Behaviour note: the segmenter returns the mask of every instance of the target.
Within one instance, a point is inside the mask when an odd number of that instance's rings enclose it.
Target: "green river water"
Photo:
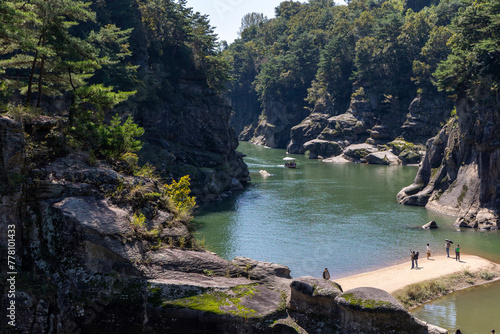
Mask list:
[[[198,238],[203,239],[210,250],[229,260],[239,256],[283,264],[290,268],[292,277],[298,277],[307,275],[319,277],[327,266],[333,279],[409,261],[409,249],[418,250],[424,256],[426,243],[430,243],[433,254],[445,254],[444,239],[448,238],[461,245],[463,252],[484,257],[500,263],[500,233],[496,231],[482,232],[471,229],[459,229],[452,225],[456,218],[429,211],[424,208],[398,205],[396,201],[396,195],[400,189],[412,183],[417,171],[417,167],[403,166],[382,166],[351,164],[330,164],[296,155],[298,169],[284,169],[282,160],[286,155],[284,150],[270,149],[242,142],[238,150],[248,155],[245,159],[251,173],[252,182],[242,191],[234,192],[229,198],[201,209],[197,214],[195,221],[198,225]],[[441,299],[416,310],[415,315],[425,321],[450,329],[461,328],[463,333],[489,333],[494,326],[500,331],[498,316],[500,309],[500,283],[494,283]],[[419,227],[431,220],[435,220],[440,228],[433,230],[424,230]],[[274,176],[265,178],[259,174],[259,170],[265,170]]]

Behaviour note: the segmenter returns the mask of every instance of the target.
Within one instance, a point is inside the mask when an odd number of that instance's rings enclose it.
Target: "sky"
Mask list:
[[[187,0],[188,7],[192,7],[195,11],[209,15],[211,25],[215,27],[220,40],[224,40],[231,44],[238,36],[238,32],[241,25],[241,19],[245,14],[253,12],[262,13],[269,18],[273,18],[275,15],[274,9],[284,0]],[[345,3],[341,0],[336,0],[335,3]]]
[[[216,32],[219,36],[220,40],[224,40],[230,43],[234,41],[234,39],[238,38],[238,32],[241,25],[241,20],[244,15],[248,13],[255,12],[262,13],[269,18],[274,18],[274,8],[278,6],[283,0],[188,0],[187,2],[188,6],[203,14],[208,14],[212,26],[216,27]]]

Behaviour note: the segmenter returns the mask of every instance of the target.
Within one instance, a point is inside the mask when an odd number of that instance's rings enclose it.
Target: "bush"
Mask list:
[[[115,115],[112,119],[110,125],[100,125],[97,130],[98,138],[98,146],[104,156],[111,158],[117,158],[126,153],[139,151],[142,147],[143,143],[135,138],[144,135],[144,129],[134,123],[132,117],[129,116],[125,122],[121,125],[121,120],[119,115]]]
[[[196,204],[195,197],[189,196],[191,192],[190,187],[190,179],[189,175],[183,176],[177,183],[175,180],[169,185],[165,185],[165,189],[164,193],[171,201],[173,205],[178,212],[178,214],[185,213],[190,214],[194,208]]]

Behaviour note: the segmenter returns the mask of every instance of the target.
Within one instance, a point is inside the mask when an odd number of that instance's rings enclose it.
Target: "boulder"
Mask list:
[[[477,228],[478,226],[478,225],[477,221],[469,219],[470,218],[464,217],[461,217],[457,218],[454,224],[454,226],[465,228]]]
[[[399,165],[402,163],[400,159],[395,154],[390,151],[379,151],[381,152],[377,152],[369,154],[365,157],[366,162],[370,164],[387,165]]]
[[[327,120],[329,115],[325,114],[313,113],[307,117],[299,124],[293,127],[292,127],[290,135],[291,139],[287,147],[287,151],[291,154],[303,154],[306,150],[304,147],[304,143],[317,138],[321,134],[323,130],[327,125]]]
[[[337,307],[336,298],[342,294],[342,291],[340,286],[332,281],[308,276],[309,277],[302,277],[292,281],[290,285],[291,293],[290,299],[287,305],[288,309],[299,313],[315,315],[321,315],[336,318],[338,309]]]
[[[177,271],[188,273],[193,273],[217,276],[228,276],[233,277],[245,275],[245,271],[232,263],[219,257],[214,253],[203,251],[198,251],[174,249],[163,249],[155,252],[148,252],[147,255],[150,261],[150,265],[158,268],[157,272],[161,272],[162,270]]]
[[[351,161],[346,159],[341,155],[340,156],[334,157],[333,157],[326,159],[322,160],[323,162],[332,163],[351,163]]]
[[[388,140],[393,138],[393,133],[392,129],[387,126],[380,125],[376,125],[369,131],[371,139],[386,139]]]
[[[374,153],[378,151],[376,147],[374,145],[366,144],[354,144],[345,148],[344,153],[345,158],[356,162],[362,161],[368,155],[372,153]]]
[[[427,324],[415,318],[393,297],[387,292],[383,290],[375,288],[364,287],[349,290],[337,298],[338,305],[340,313],[340,321],[339,325],[341,332],[354,333],[371,333],[375,334],[390,333],[397,333],[428,334]]]
[[[261,279],[265,279],[271,277],[278,277],[282,278],[291,279],[290,273],[290,269],[283,265],[267,262],[259,261],[244,257],[235,257],[231,263],[246,273],[249,278],[260,280]]]
[[[342,152],[342,148],[338,143],[330,141],[318,139],[314,139],[305,143],[303,146],[305,150],[310,152],[309,157],[311,159],[315,159],[321,156],[326,157],[330,157],[340,155]]]
[[[433,220],[434,221],[431,221],[427,223],[422,226],[423,229],[433,229],[438,228],[438,227],[437,223]]]

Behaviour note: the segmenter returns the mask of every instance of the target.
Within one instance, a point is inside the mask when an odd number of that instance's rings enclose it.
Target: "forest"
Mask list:
[[[376,114],[383,114],[395,109],[402,115],[406,115],[410,103],[417,96],[454,101],[459,93],[493,97],[498,92],[499,40],[499,15],[500,5],[497,1],[483,0],[391,0],[387,1],[361,0],[348,1],[346,5],[335,5],[332,0],[312,0],[308,2],[283,1],[276,9],[274,18],[267,18],[257,13],[250,13],[243,19],[239,38],[223,52],[232,65],[228,94],[235,111],[235,126],[238,132],[249,126],[255,127],[258,121],[273,112],[273,104],[279,103],[285,114],[301,113],[299,121],[314,111],[334,115],[346,112],[352,99],[366,97],[373,103]]]
[[[223,89],[228,76],[229,64],[219,55],[217,37],[206,16],[194,11],[186,6],[186,1],[153,0],[97,1],[92,2],[80,1],[43,0],[21,1],[16,0],[0,2],[0,101],[2,108],[21,119],[40,114],[60,116],[66,120],[64,132],[67,145],[79,148],[86,147],[99,157],[127,160],[141,148],[141,142],[135,139],[145,132],[135,124],[133,118],[140,118],[141,109],[156,109],[165,101],[170,103],[181,98],[178,88],[179,82],[186,78],[192,78],[215,92]],[[122,107],[122,113],[117,112],[117,106]]]

